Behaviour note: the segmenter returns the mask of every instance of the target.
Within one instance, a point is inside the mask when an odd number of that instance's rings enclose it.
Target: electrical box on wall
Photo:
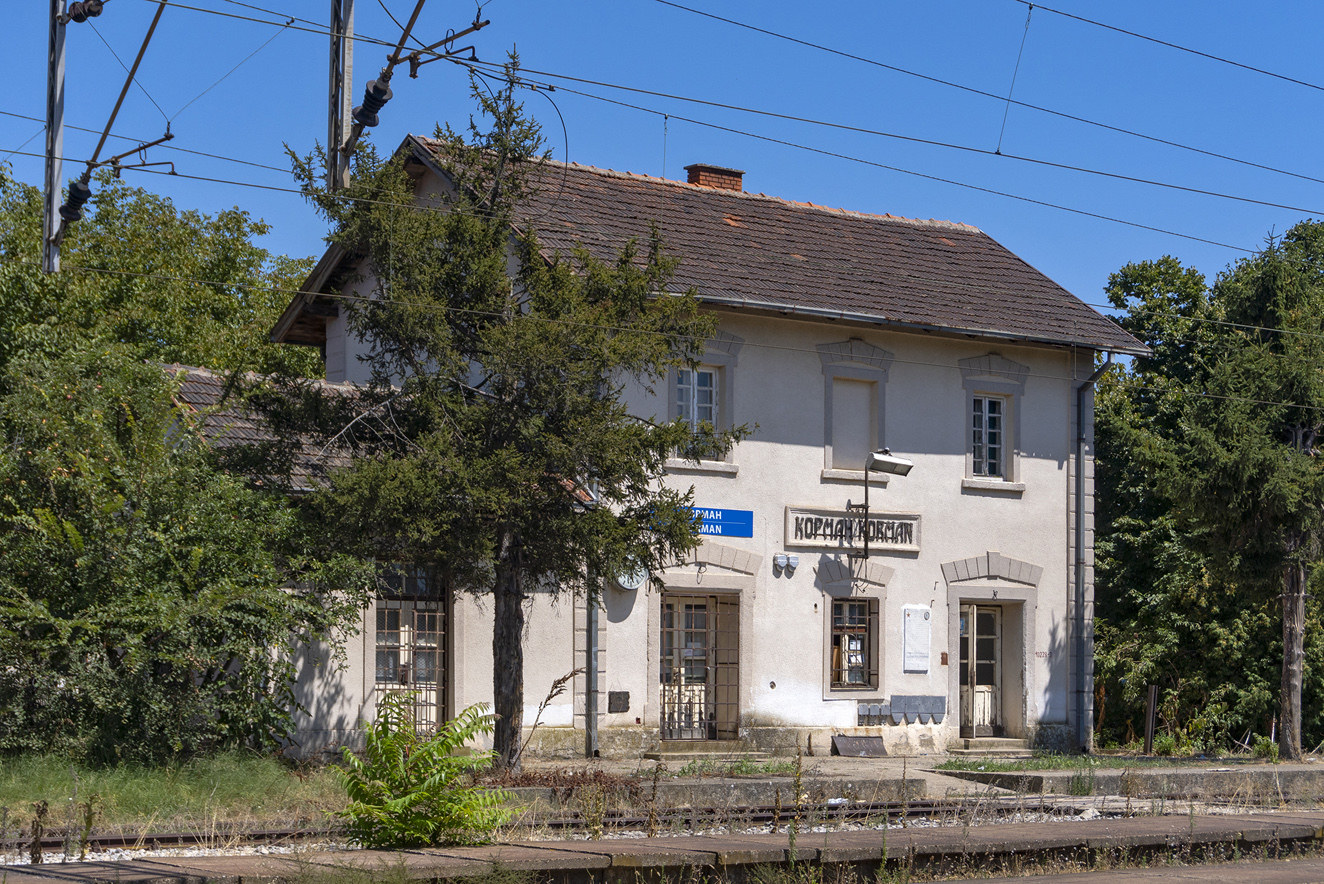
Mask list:
[[[908,672],[928,672],[930,668],[931,610],[927,605],[906,605],[902,607],[903,621],[903,669]]]

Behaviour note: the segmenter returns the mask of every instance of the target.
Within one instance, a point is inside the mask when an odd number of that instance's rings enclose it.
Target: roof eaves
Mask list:
[[[1153,354],[1148,347],[1136,341],[1133,346],[1119,342],[1092,341],[1081,338],[1054,337],[1043,335],[1035,336],[977,327],[947,326],[899,320],[879,315],[766,301],[754,301],[749,299],[700,294],[699,301],[716,306],[779,314],[901,328],[910,331],[917,331],[949,335],[966,335],[1031,344],[1085,347],[1130,356],[1148,356]],[[1123,330],[1117,329],[1121,334],[1130,337]]]

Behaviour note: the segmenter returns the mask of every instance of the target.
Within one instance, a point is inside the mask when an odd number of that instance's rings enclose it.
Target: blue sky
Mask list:
[[[525,97],[558,159],[679,179],[685,164],[703,162],[744,169],[746,190],[860,211],[954,220],[978,226],[1088,302],[1101,304],[1107,275],[1127,262],[1171,254],[1211,275],[1304,217],[1324,217],[1324,183],[1244,164],[1324,179],[1319,161],[1324,115],[1324,4],[1300,1],[1271,4],[1060,0],[1032,11],[1020,0],[805,3],[683,0],[683,5],[871,61],[860,61],[706,17],[656,0],[488,0],[481,13],[492,24],[470,39],[480,59],[498,64],[514,45],[532,79],[559,88]],[[148,94],[131,91],[113,133],[147,141],[160,136],[169,117],[176,147],[261,164],[253,166],[157,147],[148,159],[173,161],[179,174],[278,188],[268,189],[125,171],[127,180],[208,213],[236,205],[274,225],[265,247],[297,256],[319,253],[325,228],[292,187],[283,145],[305,152],[326,133],[327,36],[328,2],[251,0],[266,13],[229,0],[187,0],[166,10],[138,75]],[[152,0],[110,0],[97,20],[69,25],[66,124],[101,130],[125,74],[106,44],[130,64],[157,6]],[[0,109],[0,152],[21,180],[39,183],[41,124],[24,118],[44,116],[47,3],[28,0],[8,8],[9,38],[0,66],[7,87]],[[439,121],[462,127],[473,109],[464,68],[438,61],[412,79],[400,68],[373,140],[391,149],[409,132],[429,134]],[[357,0],[357,33],[393,43],[409,13],[415,0]],[[428,0],[414,34],[430,43],[474,20],[475,3]],[[971,148],[962,150],[565,80],[554,74]],[[1020,55],[1013,97],[1020,102],[1244,161],[1233,162],[974,94],[923,76],[1006,97]],[[361,40],[355,49],[355,104],[389,48]],[[1251,71],[1069,18],[1070,13],[1277,74]],[[1053,163],[1277,204],[1260,205],[1049,166]],[[67,131],[65,156],[89,157],[97,134]],[[1186,235],[1190,239],[1081,214],[1098,215]],[[258,48],[264,47],[203,96],[196,97]],[[134,146],[116,137],[102,156]],[[256,18],[275,25],[224,17],[215,11]],[[81,173],[81,163],[65,163],[66,177]]]

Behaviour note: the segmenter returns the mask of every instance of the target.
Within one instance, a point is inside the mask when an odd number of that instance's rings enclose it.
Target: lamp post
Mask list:
[[[869,558],[869,475],[871,471],[894,475],[905,476],[910,472],[914,465],[912,461],[893,456],[887,447],[876,451],[870,451],[866,458],[864,473],[864,501],[862,505],[855,505],[847,501],[847,512],[863,512],[863,553],[848,552],[850,558]]]

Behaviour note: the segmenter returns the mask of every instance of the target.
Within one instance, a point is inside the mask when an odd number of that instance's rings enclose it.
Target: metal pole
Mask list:
[[[65,59],[66,0],[51,0],[51,15],[49,39],[46,121],[42,267],[45,273],[57,273],[60,268],[59,244],[55,241],[60,224],[58,209],[62,202],[63,105],[64,101]]]
[[[598,634],[600,589],[595,576],[590,574],[586,603],[585,627],[586,631],[585,690],[585,756],[589,759],[599,757],[598,704],[599,678],[599,638]]]
[[[1088,610],[1086,573],[1087,565],[1092,564],[1092,556],[1086,556],[1085,504],[1086,492],[1085,471],[1086,437],[1085,414],[1085,396],[1112,364],[1112,353],[1107,353],[1105,361],[1076,389],[1076,427],[1074,525],[1074,614],[1070,628],[1074,631],[1076,740],[1079,750],[1088,753],[1093,751],[1093,680],[1092,673],[1093,643],[1091,634],[1092,618]]]
[[[1145,726],[1145,736],[1144,755],[1152,755],[1158,690],[1157,685],[1149,685],[1148,691]]]
[[[349,158],[341,154],[339,148],[348,135],[352,100],[353,68],[354,0],[331,0],[331,15],[328,136],[326,145],[327,187],[333,191],[347,186],[349,179]]]

